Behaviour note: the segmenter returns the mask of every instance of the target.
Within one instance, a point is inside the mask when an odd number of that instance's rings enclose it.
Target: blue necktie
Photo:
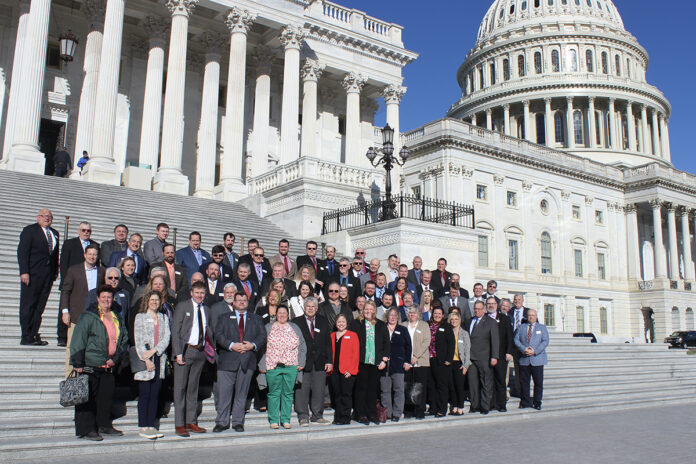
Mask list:
[[[329,268],[329,274],[333,274],[333,260],[332,260],[328,262]]]

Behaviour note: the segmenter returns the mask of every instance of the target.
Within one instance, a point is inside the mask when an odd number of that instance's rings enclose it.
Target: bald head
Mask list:
[[[37,222],[40,226],[45,228],[50,226],[53,220],[53,216],[51,210],[47,209],[41,209],[36,216]]]

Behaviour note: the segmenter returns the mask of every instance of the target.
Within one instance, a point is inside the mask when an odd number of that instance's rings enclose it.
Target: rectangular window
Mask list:
[[[485,82],[483,65],[480,65],[479,68],[479,75],[480,85],[480,89],[483,89],[485,86]]]
[[[62,62],[60,58],[60,47],[59,43],[53,42],[49,42],[47,46],[46,62],[46,66],[49,68],[60,70],[62,66]]]
[[[478,262],[479,266],[484,268],[488,267],[488,236],[478,236]]]
[[[578,277],[583,277],[583,275],[582,250],[577,250],[577,248],[574,252],[575,272],[575,276]]]
[[[576,324],[577,322],[576,332],[580,333],[584,333],[585,331],[585,322],[584,307],[582,306],[577,306],[576,309]]]
[[[496,68],[494,63],[490,64],[490,83],[491,85],[495,85],[496,83]]]
[[[508,191],[507,194],[507,205],[512,207],[516,207],[517,205],[517,193],[512,191]]]
[[[411,192],[413,196],[419,199],[421,198],[421,186],[414,186],[412,187],[411,188]]]
[[[578,205],[572,205],[572,218],[575,220],[581,220],[581,213],[580,206]]]
[[[599,210],[595,210],[595,223],[600,225],[604,223],[604,220],[603,211]]]
[[[607,334],[608,332],[608,319],[607,308],[605,307],[600,307],[600,333],[603,334]]]
[[[487,200],[487,187],[484,185],[480,185],[479,183],[476,188],[476,198],[479,200]]]
[[[509,59],[504,59],[503,62],[503,76],[505,81],[511,80],[510,79],[511,75],[510,70],[510,64]]]
[[[544,304],[544,324],[549,327],[555,327],[555,316],[554,305],[552,304]]]
[[[606,255],[603,253],[597,253],[597,257],[598,275],[599,280],[606,280]]]
[[[509,270],[519,270],[518,253],[518,240],[508,240],[509,256]]]

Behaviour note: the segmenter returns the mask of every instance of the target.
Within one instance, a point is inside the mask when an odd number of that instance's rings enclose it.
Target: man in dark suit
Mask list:
[[[103,242],[100,247],[99,258],[100,262],[104,265],[108,264],[112,253],[119,251],[124,251],[127,247],[127,241],[129,229],[125,224],[120,224],[114,227],[114,239]]]
[[[490,411],[493,392],[493,373],[492,368],[496,366],[499,355],[499,334],[496,321],[485,313],[484,302],[476,302],[474,306],[474,317],[468,322],[466,327],[469,332],[471,341],[471,359],[472,363],[467,374],[470,393],[471,408],[470,412],[479,412],[485,415]],[[491,303],[495,305],[492,298]]]
[[[326,374],[332,371],[332,348],[330,335],[331,331],[329,322],[321,315],[317,314],[318,306],[317,298],[309,297],[304,301],[304,315],[297,317],[292,320],[301,330],[307,346],[307,356],[301,386],[295,390],[295,410],[297,414],[300,426],[309,426],[310,421],[321,424],[330,424],[328,420],[323,417],[326,382]],[[331,287],[336,285],[331,283]]]
[[[215,323],[215,338],[218,350],[217,367],[217,389],[219,396],[216,422],[213,432],[221,432],[230,428],[230,409],[232,427],[237,432],[243,432],[247,397],[250,384],[257,367],[257,354],[263,350],[266,338],[266,332],[261,317],[248,311],[248,301],[245,293],[237,292],[234,297],[234,313],[222,314]],[[235,401],[232,406],[232,397]]]
[[[359,278],[355,277],[351,271],[350,266],[350,261],[346,258],[341,258],[339,265],[339,273],[330,280],[329,283],[334,282],[348,287],[349,295],[349,304],[353,305],[357,296],[361,294],[361,288]],[[325,298],[329,297],[328,292],[328,286],[326,286],[327,292]]]
[[[189,245],[176,251],[176,262],[185,268],[186,272],[189,277],[198,271],[201,265],[211,261],[211,258],[207,251],[201,249],[201,233],[194,231],[189,234]]]
[[[297,268],[300,269],[304,265],[309,264],[314,268],[316,277],[319,278],[319,265],[320,259],[316,257],[318,246],[315,241],[308,241],[306,244],[306,255],[298,256],[296,260]],[[321,281],[320,285],[323,285],[323,281]]]
[[[259,297],[259,292],[258,281],[252,278],[251,277],[251,272],[250,265],[246,263],[240,263],[237,268],[237,274],[235,279],[233,282],[239,291],[245,293],[247,297],[248,307],[253,308],[254,309]]]
[[[318,306],[318,311],[327,321],[332,331],[334,328],[336,318],[339,313],[343,313],[346,317],[349,324],[353,319],[352,311],[350,305],[344,302],[341,302],[339,298],[339,285],[337,282],[333,282],[328,285],[327,295],[328,294],[327,299]]]
[[[458,307],[462,320],[466,320],[471,319],[472,315],[469,309],[469,303],[467,299],[459,295],[460,289],[459,284],[455,282],[450,282],[449,291],[449,295],[441,297],[440,301],[446,313],[449,312],[449,308],[454,307]]]
[[[434,292],[434,296],[438,299],[442,297],[449,288],[449,284],[451,279],[452,274],[446,270],[447,262],[446,258],[440,258],[437,262],[437,270],[432,272],[432,277],[431,284]]]
[[[514,336],[522,324],[527,323],[528,308],[524,306],[524,298],[522,294],[515,294],[513,298],[513,307],[509,312],[509,317],[513,333]],[[520,377],[519,379],[520,367],[519,360],[522,354],[522,353],[515,349],[513,351],[514,375],[511,376],[510,381],[510,396],[515,397],[519,397],[520,393]]]
[[[165,223],[159,223],[156,228],[156,237],[145,243],[143,249],[144,257],[149,266],[157,262],[161,262],[164,258],[163,253],[163,248],[167,242],[166,241],[169,235],[169,226]]]
[[[497,282],[494,280],[489,280],[487,283],[487,291],[484,295],[484,299],[485,298],[493,297],[496,301],[498,305],[499,308],[500,305],[500,301],[501,301],[499,297],[495,296],[495,294],[497,290]]]
[[[234,271],[232,272],[236,272],[236,269],[239,262],[239,255],[233,250],[236,238],[234,234],[230,232],[226,232],[223,238],[223,245],[225,253],[225,257],[222,262]]]
[[[206,345],[212,338],[209,334],[209,308],[203,304],[206,292],[206,285],[201,282],[194,282],[191,289],[191,299],[180,303],[176,305],[172,322],[171,334],[172,356],[175,361],[173,395],[175,407],[175,431],[177,435],[188,438],[189,432],[198,433],[203,433],[207,430],[197,425],[198,393],[200,376],[206,361]]]
[[[151,268],[161,267],[167,271],[170,288],[175,294],[175,299],[178,299],[179,295],[187,294],[189,285],[188,278],[185,268],[175,262],[175,249],[173,244],[165,244],[162,251],[164,259],[162,262],[153,263]]]
[[[79,225],[78,232],[78,236],[67,240],[63,244],[60,256],[60,271],[61,283],[58,289],[62,289],[62,280],[64,279],[69,267],[84,262],[84,255],[86,247],[91,244],[100,245],[90,238],[92,231],[90,223],[82,221]],[[66,346],[67,342],[67,334],[68,328],[62,321],[60,314],[61,308],[58,308],[59,314],[57,325],[57,332],[58,346]]]
[[[251,279],[256,281],[257,285],[257,289],[263,287],[265,282],[266,281],[271,279],[272,270],[268,261],[265,257],[265,250],[261,247],[255,247],[252,253],[252,262],[250,265],[251,275]]]
[[[219,265],[213,262],[208,264],[206,271],[206,295],[204,301],[205,306],[210,307],[223,299],[224,295],[224,290],[223,292],[225,282],[220,277]]]
[[[423,270],[421,273],[421,283],[416,286],[416,293],[420,302],[422,299],[422,295],[424,291],[429,291],[433,292],[434,297],[434,290],[432,286],[432,272],[429,270]]]
[[[133,277],[137,284],[144,284],[148,275],[148,266],[143,255],[142,254],[141,247],[143,239],[139,233],[135,233],[130,236],[126,250],[113,252],[110,257],[108,264],[108,267],[117,267],[120,262],[127,257],[132,257],[135,261],[136,265],[136,269]]]
[[[328,284],[330,282],[334,281],[339,274],[339,262],[335,259],[336,251],[335,247],[329,245],[325,247],[326,259],[318,261],[318,272],[316,278],[323,284]],[[311,259],[309,263],[305,262],[304,264],[312,264]],[[323,288],[325,294],[326,285]],[[308,253],[312,250],[308,249]]]
[[[409,282],[413,283],[414,286],[417,287],[421,284],[422,266],[422,258],[419,256],[415,256],[412,262],[413,268],[409,270],[407,278]]]
[[[271,275],[272,279],[266,279],[260,291],[260,295],[267,295],[270,285],[274,280],[279,279],[283,280],[285,287],[285,294],[288,299],[291,298],[297,294],[297,287],[295,281],[285,277],[285,266],[280,262],[276,262],[272,267],[272,273]]]
[[[247,243],[247,247],[248,253],[244,255],[239,258],[239,263],[246,263],[251,266],[254,260],[253,255],[255,249],[260,246],[259,242],[256,238],[251,238]],[[270,261],[264,255],[263,261],[269,270],[270,268]]]
[[[20,234],[17,255],[21,283],[19,316],[20,316],[21,337],[20,344],[42,346],[48,344],[40,338],[39,331],[42,317],[52,286],[58,275],[59,263],[59,232],[51,227],[53,216],[51,211],[47,209],[41,209],[36,216],[37,222],[25,227]]]
[[[369,300],[374,301],[378,309],[382,304],[380,299],[376,295],[376,286],[375,282],[371,281],[367,281],[364,286],[364,291],[363,296],[365,297],[365,301]]]
[[[494,387],[494,393],[491,407],[501,412],[506,412],[507,392],[507,374],[508,362],[513,359],[512,353],[517,349],[514,346],[512,328],[508,316],[498,309],[493,299],[489,299],[490,304],[487,304],[486,310],[489,316],[494,319],[497,323],[499,335],[499,351],[496,365],[493,367]]]
[[[225,283],[232,281],[234,277],[234,273],[231,267],[227,266],[224,262],[225,254],[224,247],[221,245],[215,245],[211,251],[211,261],[204,263],[199,267],[198,271],[204,274],[206,273],[207,268],[210,263],[215,263],[219,266],[220,279]]]

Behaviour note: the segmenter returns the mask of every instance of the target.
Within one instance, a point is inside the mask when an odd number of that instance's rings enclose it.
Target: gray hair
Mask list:
[[[510,299],[508,298],[502,298],[500,302],[501,306],[503,303],[507,303],[511,305],[512,305],[512,303]]]
[[[479,300],[478,300],[474,302],[474,307],[475,309],[477,305],[480,305],[485,308],[485,305],[483,301]]]
[[[121,278],[122,275],[120,270],[116,267],[111,267],[107,268],[104,275],[106,275],[105,276],[114,271],[117,273],[119,278]]]
[[[310,296],[304,300],[304,306],[306,307],[308,303],[311,303],[317,306],[318,309],[318,301],[316,297]]]
[[[151,267],[149,274],[151,278],[156,272],[161,272],[165,274],[165,275],[168,274],[168,273],[165,268],[157,266],[152,268]]]
[[[246,263],[239,263],[237,267],[237,269],[245,269],[249,271],[250,271],[251,268],[250,268],[249,264],[245,262]]]
[[[346,257],[342,257],[339,261],[341,263],[349,263],[352,261]]]
[[[230,282],[229,282],[223,286],[223,292],[227,290],[229,288],[234,288],[235,292],[237,291],[237,287],[234,283]]]

